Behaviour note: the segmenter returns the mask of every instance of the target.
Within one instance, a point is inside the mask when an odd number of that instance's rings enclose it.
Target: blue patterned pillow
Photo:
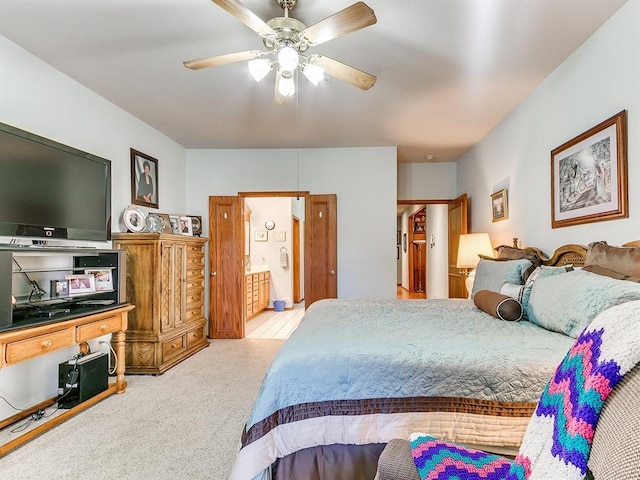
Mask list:
[[[634,300],[640,300],[640,284],[628,281],[615,279],[582,270],[575,270],[566,274],[558,275],[542,273],[533,284],[526,308],[529,321],[547,329],[565,334],[576,339],[584,328],[601,312],[615,305]]]
[[[486,259],[481,259],[476,268],[475,278],[471,298],[480,290],[488,290],[494,292],[500,292],[502,285],[506,283],[519,284],[524,284],[524,273],[532,266],[532,262],[526,259],[502,261],[494,261]]]

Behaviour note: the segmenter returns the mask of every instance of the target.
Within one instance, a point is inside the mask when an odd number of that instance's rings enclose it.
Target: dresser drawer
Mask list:
[[[204,331],[204,326],[201,326],[196,329],[190,331],[186,333],[187,339],[187,349],[192,347],[193,345],[201,342],[205,338]]]
[[[188,305],[199,304],[203,303],[203,294],[202,290],[198,290],[200,291],[187,292],[186,297],[186,304]]]
[[[82,342],[107,334],[116,332],[121,329],[121,320],[119,316],[112,316],[98,321],[83,325],[77,326],[77,342]]]
[[[203,282],[204,280],[204,265],[201,269],[192,269],[190,268],[186,270],[185,282],[188,284]]]
[[[162,343],[163,361],[168,359],[186,350],[186,340],[185,335],[181,335],[170,340]]]
[[[185,287],[187,290],[202,289],[203,289],[204,285],[204,276],[195,276],[197,277],[186,279],[185,282]]]
[[[6,355],[5,359],[7,364],[16,363],[34,357],[53,351],[75,345],[75,337],[73,329],[67,329],[7,344],[6,349]]]
[[[203,306],[201,305],[197,305],[192,307],[188,307],[186,311],[186,321],[189,322],[203,317]]]
[[[202,257],[204,255],[202,246],[197,245],[187,245],[186,247],[187,255],[192,256],[190,255],[196,256],[200,256]]]

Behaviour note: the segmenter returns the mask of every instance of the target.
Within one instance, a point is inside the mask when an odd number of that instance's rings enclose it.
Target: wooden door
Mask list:
[[[320,299],[337,297],[337,198],[335,194],[327,195],[309,195],[306,200],[305,209],[304,254],[304,275],[305,281],[304,286],[305,308]]]
[[[209,259],[210,285],[209,338],[231,338],[236,339],[243,338],[245,334],[244,323],[244,270],[243,253],[244,248],[243,198],[235,196],[211,196],[209,200]]]
[[[460,235],[468,232],[467,194],[464,194],[459,197],[449,202],[448,211],[449,246],[448,250],[449,280],[449,298],[466,298],[468,295],[465,285],[466,275],[463,275],[457,267],[456,269],[457,255]]]
[[[300,220],[294,215],[292,225],[293,230],[292,245],[292,249],[293,283],[293,299],[294,303],[300,303],[302,299],[300,284]]]

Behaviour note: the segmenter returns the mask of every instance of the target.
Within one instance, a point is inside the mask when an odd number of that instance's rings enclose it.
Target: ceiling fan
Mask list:
[[[358,2],[308,27],[301,22],[289,16],[289,10],[295,6],[297,0],[275,0],[284,11],[284,16],[271,19],[265,22],[238,0],[211,0],[216,4],[234,16],[262,37],[266,50],[253,50],[185,61],[185,67],[195,70],[248,60],[249,71],[258,82],[272,70],[276,71],[274,103],[281,105],[286,103],[295,93],[294,75],[298,68],[310,82],[316,85],[323,79],[325,73],[364,90],[371,88],[376,83],[376,77],[370,74],[323,55],[307,52],[309,48],[374,24],[377,20],[374,11],[363,2]]]

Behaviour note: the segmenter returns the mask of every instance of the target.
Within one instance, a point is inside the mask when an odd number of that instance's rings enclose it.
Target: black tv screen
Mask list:
[[[111,161],[13,127],[0,122],[0,235],[42,238],[61,238],[73,240],[105,241],[111,239]]]

